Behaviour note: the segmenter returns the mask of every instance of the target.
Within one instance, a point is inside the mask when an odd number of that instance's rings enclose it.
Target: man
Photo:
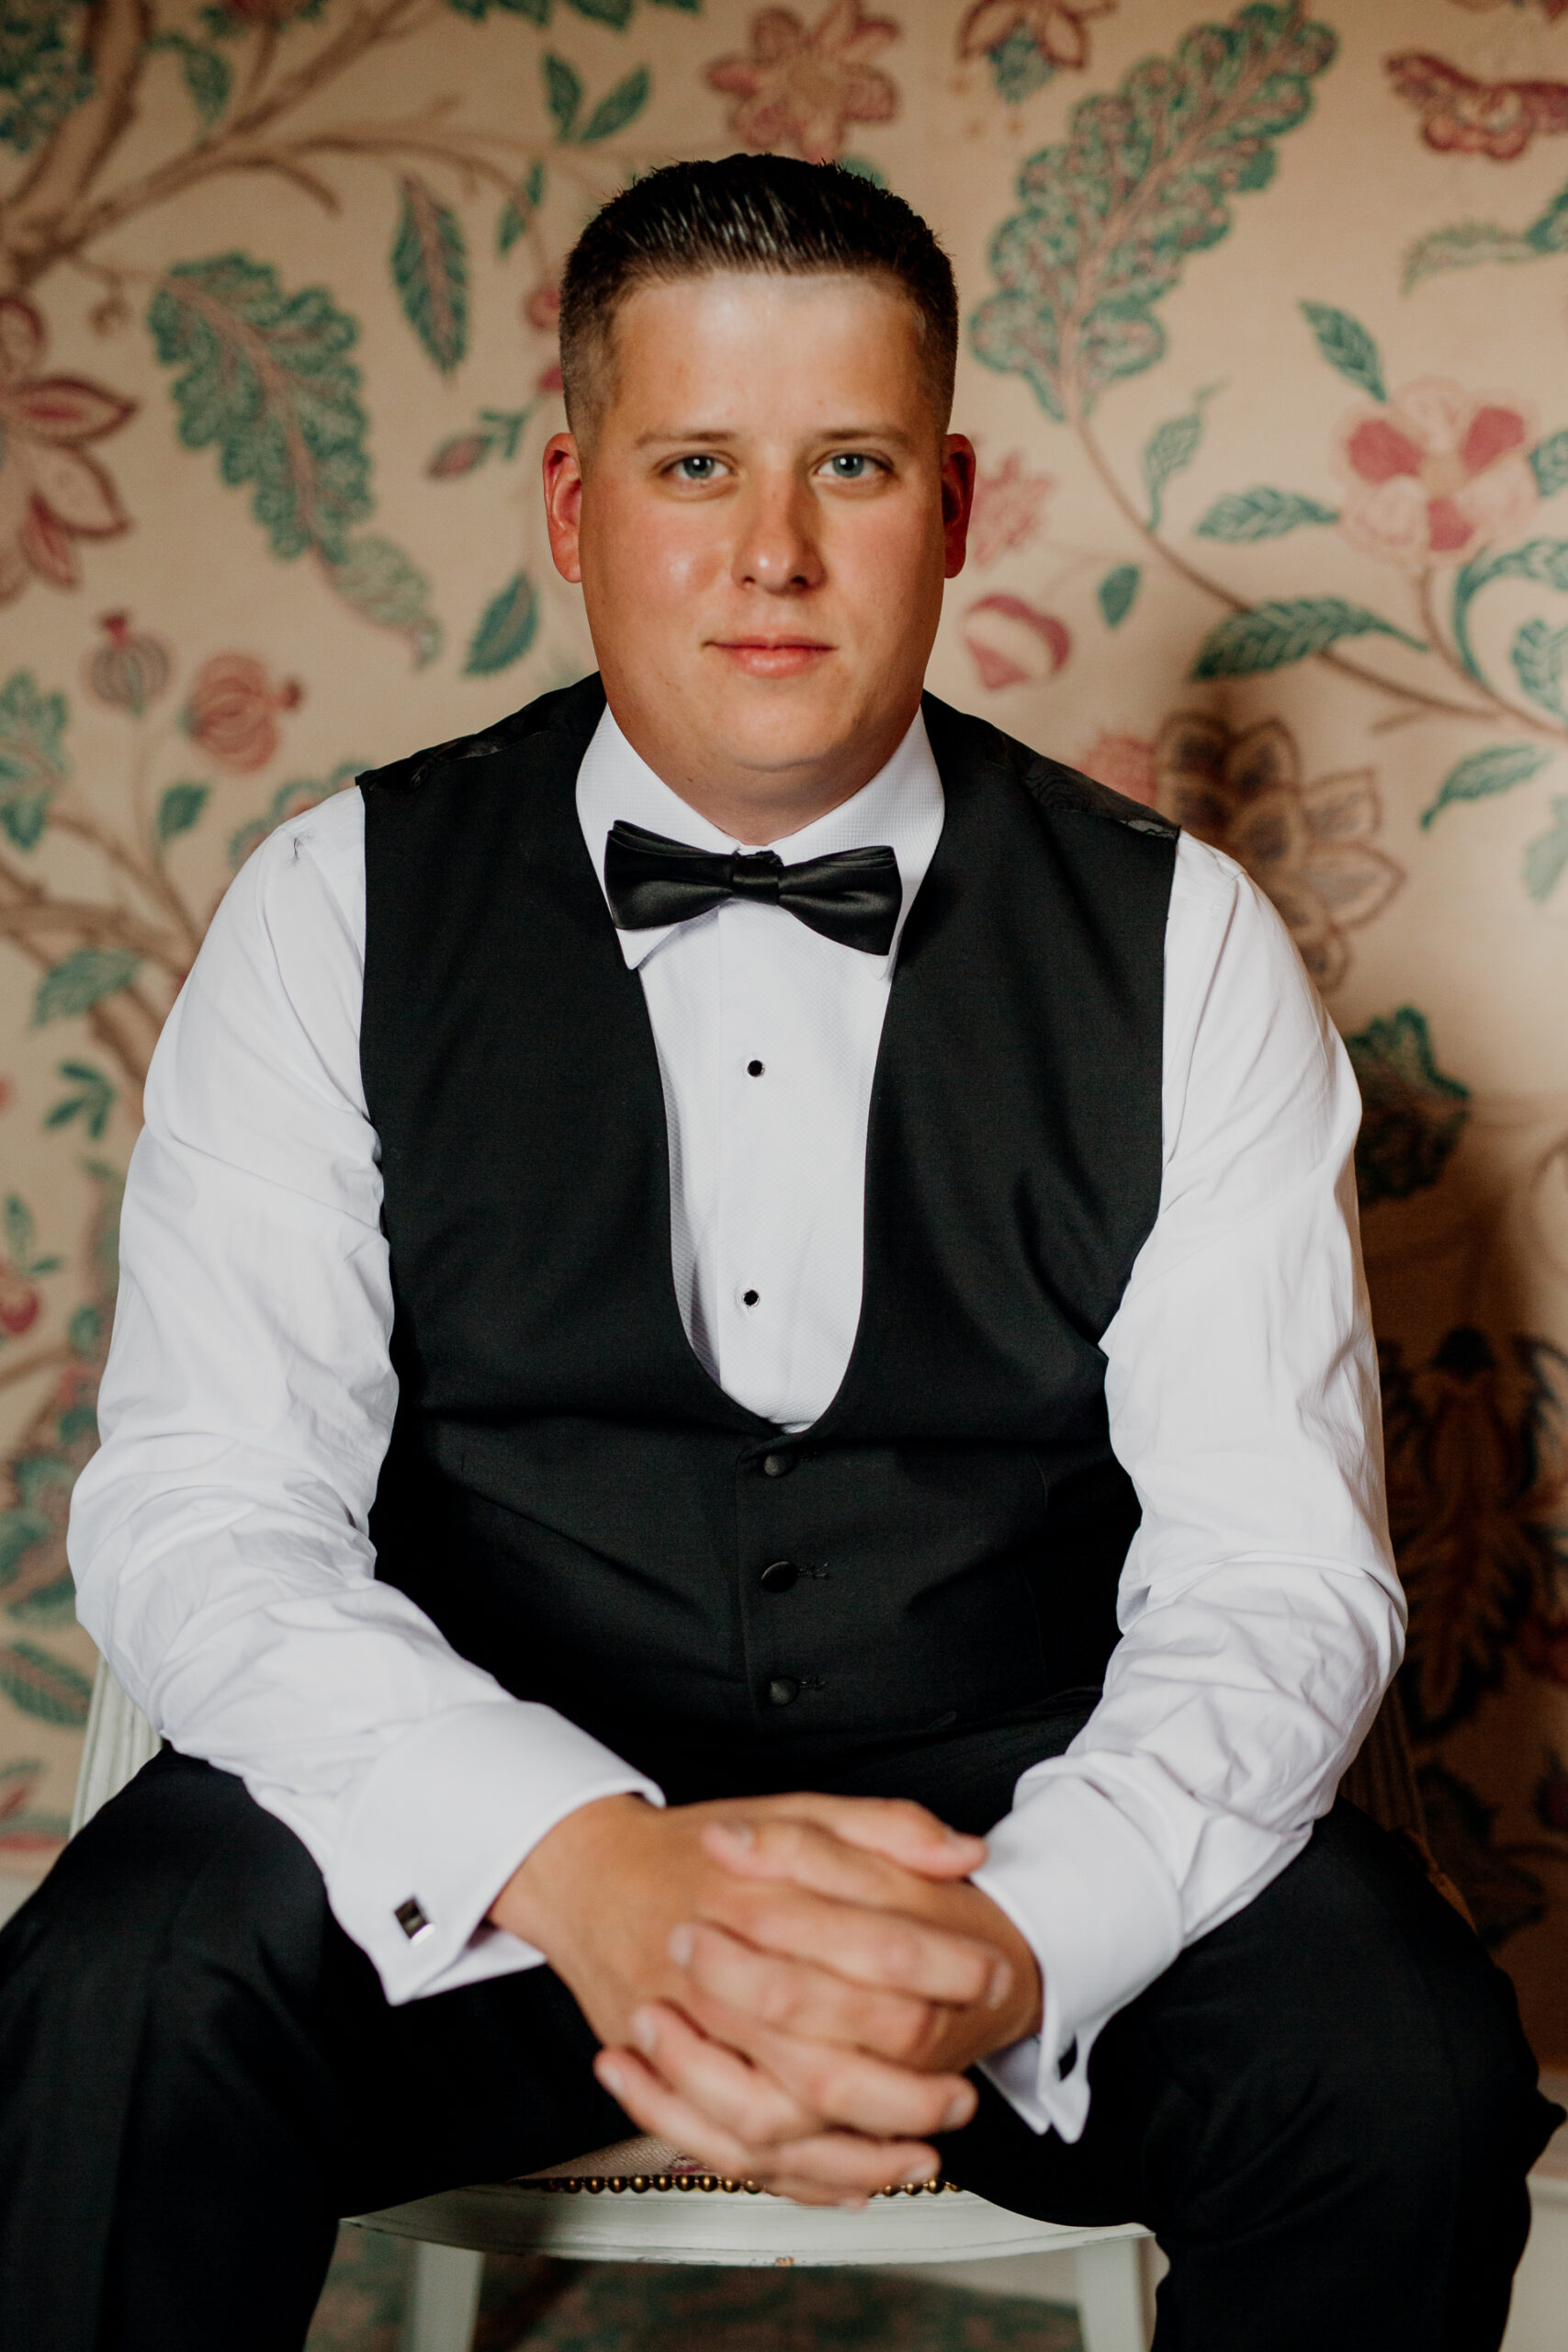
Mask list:
[[[1549,2125],[1505,1982],[1411,1862],[1333,1795],[1398,1657],[1402,1610],[1386,1545],[1349,1163],[1358,1108],[1343,1056],[1276,920],[1233,865],[920,691],[945,579],[962,565],[974,451],[946,429],[957,333],[952,272],[908,208],[855,178],[772,158],[658,172],[615,199],[583,234],[562,294],[568,419],[544,458],[554,560],[583,590],[600,677],[378,775],[276,834],[232,888],[161,1045],[130,1184],[102,1450],[79,1486],[72,1544],[85,1621],[171,1747],[69,1849],[0,1952],[0,2335],[62,2352],[197,2352],[219,2308],[237,2352],[300,2344],[341,2213],[537,2166],[645,2128],[800,2199],[852,2199],[936,2169],[1026,2212],[1150,2222],[1171,2255],[1160,2342],[1210,2352],[1496,2346],[1528,2214],[1522,2177]]]

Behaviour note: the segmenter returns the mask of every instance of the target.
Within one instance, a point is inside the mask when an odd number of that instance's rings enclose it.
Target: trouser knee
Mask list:
[[[102,1811],[66,1849],[49,1877],[0,1936],[0,2072],[12,2089],[42,2064],[63,2098],[74,2075],[111,2077],[122,2071],[164,2016],[176,2039],[258,2039],[256,2017],[269,2009],[284,2017],[310,2006],[328,1916],[320,1874],[293,1834],[254,1804],[233,1777],[166,1752]]]

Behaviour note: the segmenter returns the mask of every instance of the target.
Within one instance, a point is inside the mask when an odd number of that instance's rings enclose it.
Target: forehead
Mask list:
[[[605,413],[687,409],[695,399],[707,416],[717,401],[750,414],[841,411],[844,399],[856,393],[899,415],[930,404],[921,359],[921,322],[911,302],[893,281],[851,273],[780,274],[725,271],[640,285],[623,300],[616,315]]]

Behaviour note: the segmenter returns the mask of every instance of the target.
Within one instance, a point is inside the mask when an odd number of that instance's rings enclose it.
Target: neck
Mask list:
[[[852,798],[886,765],[913,722],[913,710],[867,739],[841,748],[829,760],[773,768],[750,767],[740,760],[694,758],[680,743],[646,725],[642,714],[623,714],[612,702],[612,712],[626,741],[667,786],[720,832],[749,848],[761,848],[795,834]]]

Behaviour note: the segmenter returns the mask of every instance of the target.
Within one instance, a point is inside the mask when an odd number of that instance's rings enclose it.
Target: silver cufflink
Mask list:
[[[420,1903],[415,1897],[411,1896],[395,1908],[394,1917],[410,1941],[416,1939],[429,1929],[432,1924]]]

